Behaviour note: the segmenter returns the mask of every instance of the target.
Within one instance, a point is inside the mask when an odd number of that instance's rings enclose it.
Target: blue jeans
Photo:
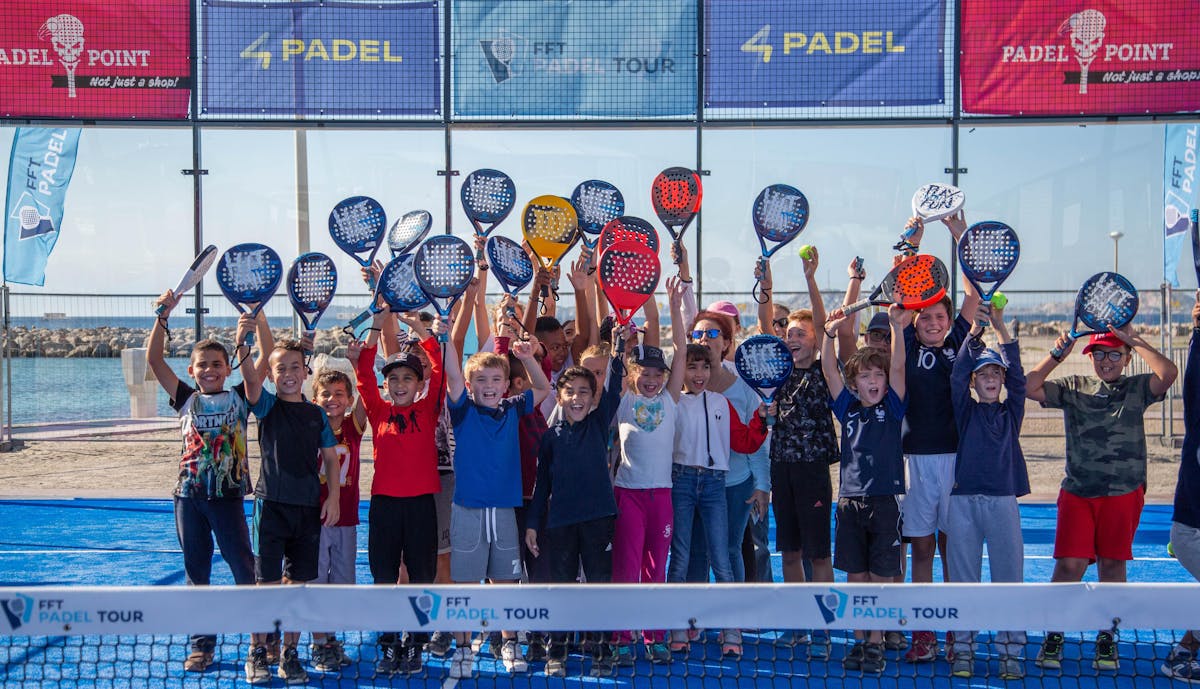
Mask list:
[[[714,575],[718,582],[733,582],[733,576],[728,557],[728,519],[724,481],[726,472],[676,464],[672,468],[672,497],[674,521],[667,581],[675,583],[684,582],[687,578],[693,535],[693,514],[697,517],[706,542],[705,551],[709,562],[713,564]]]
[[[725,494],[728,530],[726,540],[728,545],[726,557],[733,577],[732,581],[739,582],[745,581],[745,565],[742,554],[742,546],[746,527],[753,507],[746,502],[752,496],[754,488],[753,476],[739,484],[725,487]],[[708,581],[709,557],[701,555],[691,558],[686,581],[694,583]],[[706,532],[694,528],[692,533],[691,552],[706,553]]]
[[[182,550],[187,585],[209,585],[214,551],[214,536],[223,558],[229,566],[236,585],[251,585],[255,583],[254,566],[243,500],[239,498],[208,499],[176,496],[174,500],[177,535]],[[190,639],[193,649],[211,652],[216,642],[215,634],[193,634]]]

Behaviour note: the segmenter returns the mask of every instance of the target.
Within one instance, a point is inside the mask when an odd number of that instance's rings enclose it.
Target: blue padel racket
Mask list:
[[[216,275],[218,285],[224,295],[240,313],[248,313],[255,317],[273,296],[283,277],[283,264],[277,253],[269,247],[259,243],[244,243],[227,249],[218,261]],[[252,332],[246,336],[245,344],[253,346],[254,336]]]
[[[475,260],[470,246],[461,238],[451,235],[437,235],[425,241],[416,252],[413,265],[416,282],[435,310],[443,318],[449,315],[454,304],[467,288],[474,276]],[[443,343],[447,341],[447,333],[442,332],[437,339]]]
[[[763,189],[755,199],[752,209],[752,221],[761,249],[761,257],[758,259],[760,270],[765,271],[768,260],[776,252],[800,235],[807,225],[809,218],[809,203],[804,194],[792,186],[781,184],[774,184]],[[765,299],[759,298],[760,286],[757,281],[751,292],[757,302],[765,303]]]
[[[287,291],[289,299],[303,326],[304,335],[314,336],[317,323],[332,301],[337,285],[337,272],[333,259],[322,253],[313,252],[302,254],[292,263],[287,276]]]
[[[352,319],[343,331],[353,336],[359,327],[382,311],[384,303],[394,313],[404,313],[421,309],[429,303],[416,281],[413,270],[414,254],[406,253],[395,258],[384,266],[374,292],[371,305]]]
[[[1119,329],[1130,323],[1136,314],[1139,306],[1138,292],[1124,276],[1114,272],[1101,272],[1089,278],[1080,289],[1076,299],[1074,320],[1067,337],[1072,341],[1081,337],[1109,331],[1109,327]],[[1051,350],[1051,355],[1060,360],[1064,352],[1063,348],[1056,347]]]
[[[622,193],[613,184],[600,180],[588,180],[579,184],[572,193],[570,200],[577,213],[584,253],[589,257],[595,252],[601,231],[608,223],[624,214],[625,204]]]
[[[645,245],[655,252],[659,250],[659,239],[657,231],[652,224],[641,218],[633,216],[622,216],[614,219],[605,225],[600,234],[598,241],[599,250],[601,254],[617,242],[629,240],[638,242]]]
[[[328,222],[330,235],[338,247],[353,258],[363,267],[370,267],[378,250],[383,242],[387,228],[386,215],[381,205],[374,199],[364,196],[355,196],[343,200],[336,205],[329,215]],[[374,289],[373,278],[369,282],[369,286]]]
[[[389,230],[387,236],[387,244],[393,259],[400,255],[411,252],[426,236],[432,227],[432,215],[426,210],[415,210],[405,214],[395,222]]]
[[[972,225],[962,234],[957,247],[958,258],[964,277],[977,289],[984,304],[990,304],[998,289],[1016,267],[1020,254],[1020,242],[1014,230],[1006,223],[995,221],[983,221]],[[987,326],[987,319],[977,317],[976,322],[982,326]]]
[[[172,293],[176,300],[181,299],[182,295],[199,283],[215,261],[217,257],[217,246],[209,245],[196,257],[175,288]],[[165,310],[165,305],[161,305],[156,308],[156,314],[161,316]]]
[[[735,351],[734,363],[738,374],[759,396],[768,405],[772,403],[778,389],[786,382],[793,372],[794,366],[791,351],[783,340],[773,335],[761,334],[750,337],[742,342]],[[770,414],[766,420],[767,426],[773,426],[775,419]]]
[[[515,183],[506,173],[492,169],[478,169],[467,175],[460,190],[460,199],[465,213],[472,224],[477,236],[485,237],[509,215],[515,205]],[[482,260],[484,256],[482,250],[476,256],[476,260]]]
[[[486,244],[487,259],[493,272],[505,293],[515,298],[532,280],[534,269],[532,261],[521,245],[506,237],[497,235],[489,238]],[[515,310],[510,307],[508,315],[515,316]]]

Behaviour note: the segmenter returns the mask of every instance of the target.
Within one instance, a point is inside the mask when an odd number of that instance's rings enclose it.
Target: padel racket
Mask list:
[[[389,230],[387,236],[387,242],[389,250],[393,259],[400,255],[411,252],[425,237],[431,229],[432,223],[432,215],[426,210],[415,210],[405,214],[395,222]]]
[[[1137,291],[1125,277],[1115,272],[1101,272],[1089,278],[1079,290],[1075,304],[1075,315],[1068,337],[1071,341],[1084,336],[1108,332],[1110,327],[1119,329],[1131,322],[1139,307],[1139,297]],[[1054,347],[1050,354],[1057,359],[1061,359],[1064,353],[1064,348]]]
[[[314,336],[317,323],[332,301],[337,285],[337,272],[333,259],[322,253],[313,252],[302,254],[292,263],[287,276],[287,292],[289,300],[302,323],[305,336]],[[306,356],[312,352],[306,351]]]
[[[1200,285],[1200,209],[1192,209],[1190,215],[1190,232],[1193,256],[1193,261],[1197,279],[1198,285]]]
[[[217,258],[217,246],[209,245],[196,257],[175,288],[172,293],[176,300],[180,299],[182,295],[199,283]],[[165,305],[159,305],[156,309],[156,315],[161,316],[165,311]]]
[[[945,218],[958,213],[963,207],[965,200],[965,195],[961,189],[951,185],[940,183],[931,183],[921,186],[914,194],[911,201],[911,208],[913,216],[921,218],[925,224]],[[904,229],[901,235],[901,240],[894,248],[901,249],[908,245],[908,241],[916,231],[916,227]]]
[[[578,221],[575,209],[568,200],[552,195],[543,195],[533,199],[525,206],[522,218],[522,229],[524,238],[540,261],[547,270],[553,270],[578,238]],[[543,298],[549,294],[548,288],[543,287]]]
[[[761,249],[761,256],[758,260],[760,270],[765,272],[767,263],[772,255],[797,237],[805,228],[809,219],[809,203],[803,193],[793,187],[783,184],[774,184],[763,189],[755,200],[752,209],[752,221]],[[760,303],[765,303],[765,299],[759,299],[760,284],[757,280],[751,294]]]
[[[652,204],[656,214],[671,235],[677,248],[681,244],[683,235],[699,211],[702,199],[702,187],[699,176],[692,170],[681,167],[671,167],[661,172],[653,181],[651,191]]]
[[[474,276],[475,260],[470,246],[462,238],[443,234],[429,238],[418,249],[414,259],[413,268],[416,281],[420,288],[439,315],[445,317],[449,315],[454,304],[467,288]],[[440,342],[447,342],[447,333],[443,332],[438,337]]]
[[[508,175],[500,171],[492,169],[478,169],[467,175],[460,190],[460,199],[466,215],[471,222],[477,236],[485,237],[508,216],[515,204],[515,185]],[[484,258],[482,249],[476,254],[476,261]]]
[[[579,184],[572,193],[570,201],[576,211],[585,255],[589,257],[594,253],[602,230],[609,222],[624,214],[625,204],[622,193],[613,185],[601,180],[588,180]]]
[[[217,263],[216,274],[218,285],[224,295],[240,313],[248,313],[255,317],[273,296],[283,277],[283,265],[277,253],[269,247],[259,243],[244,243],[227,249]],[[252,331],[246,336],[245,344],[253,346],[254,336]]]
[[[416,282],[413,267],[414,255],[407,252],[393,259],[382,270],[372,298],[371,305],[352,319],[343,331],[353,336],[358,328],[383,310],[383,303],[394,313],[404,313],[421,309],[430,303]]]
[[[655,294],[661,274],[661,268],[658,253],[640,242],[627,240],[612,245],[599,256],[598,279],[600,287],[613,309],[616,320],[621,325],[628,325],[637,311]],[[623,342],[617,342],[617,351],[623,351]]]
[[[972,225],[962,234],[957,247],[957,253],[964,277],[977,289],[984,304],[990,304],[999,287],[1016,267],[1020,253],[1020,242],[1014,230],[1005,223],[996,221],[983,221]],[[977,324],[986,326],[986,319],[977,319]]]
[[[328,221],[330,235],[338,247],[353,258],[363,267],[370,267],[378,250],[383,242],[387,228],[386,215],[381,205],[374,199],[364,196],[355,196],[343,200],[334,207],[329,216]],[[368,285],[374,289],[373,276]]]
[[[888,305],[895,304],[910,310],[925,308],[936,303],[944,296],[949,283],[949,274],[943,262],[933,255],[915,255],[906,258],[889,272],[868,298],[859,301],[842,308],[843,313],[848,315],[873,305]]]
[[[772,404],[777,391],[791,376],[794,366],[791,351],[783,340],[776,336],[767,334],[760,334],[751,337],[742,342],[735,351],[734,363],[738,374],[758,395],[766,405]],[[765,420],[768,427],[774,425],[775,417],[769,414]]]
[[[601,253],[617,242],[631,240],[644,244],[657,253],[659,248],[659,239],[657,231],[647,220],[633,216],[621,216],[607,223],[601,231],[598,242],[598,246]]]
[[[489,238],[486,244],[486,253],[493,272],[505,293],[516,298],[519,292],[528,285],[533,276],[533,264],[525,250],[516,242],[506,237],[497,235]],[[509,316],[515,315],[515,309],[509,308]]]

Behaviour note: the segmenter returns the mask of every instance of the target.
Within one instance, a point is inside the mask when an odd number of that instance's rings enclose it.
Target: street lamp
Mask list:
[[[1113,231],[1108,235],[1114,240],[1114,272],[1119,272],[1119,241],[1125,235],[1119,231]]]

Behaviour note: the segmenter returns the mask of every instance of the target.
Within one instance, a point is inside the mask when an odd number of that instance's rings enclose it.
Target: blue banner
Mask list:
[[[40,286],[44,284],[47,260],[57,241],[64,212],[66,192],[73,173],[81,129],[18,128],[14,139],[10,160],[7,193],[3,275],[5,281]]]
[[[201,4],[200,41],[202,48],[199,76],[201,118],[279,115],[283,118],[374,119],[393,117],[440,118],[441,80],[439,6],[436,1],[378,0],[370,3],[341,1],[269,3],[244,0],[208,0]]]
[[[844,0],[840,2],[781,2],[777,0],[706,0],[706,30],[705,103],[709,108],[852,107],[876,108],[903,105],[933,105],[945,103],[945,0]]]
[[[550,118],[659,117],[666,118],[693,117],[696,110],[696,0],[593,0],[586,2],[562,2],[558,0],[459,0],[454,3],[454,112],[455,116]]]
[[[1199,126],[1194,124],[1166,124],[1165,128],[1163,185],[1164,191],[1163,229],[1164,235],[1164,280],[1176,288],[1180,286],[1177,273],[1177,266],[1189,227],[1191,209],[1196,206],[1197,139]]]

